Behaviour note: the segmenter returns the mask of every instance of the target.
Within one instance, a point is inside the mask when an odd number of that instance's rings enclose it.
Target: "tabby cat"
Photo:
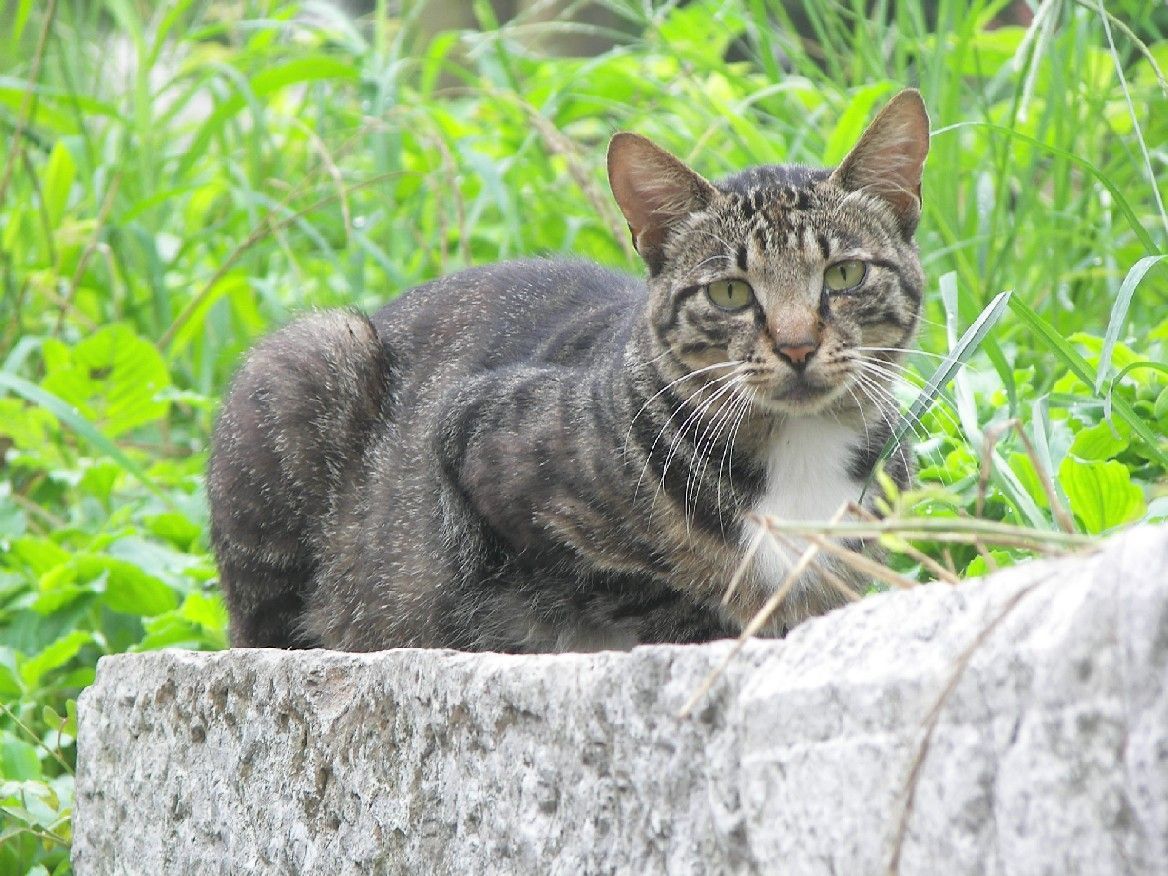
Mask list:
[[[647,282],[584,262],[530,259],[463,271],[410,290],[371,316],[345,310],[310,313],[257,344],[238,373],[217,422],[209,474],[212,532],[236,646],[323,647],[358,651],[410,646],[518,652],[624,649],[639,643],[703,641],[736,634],[780,584],[796,556],[791,546],[765,540],[727,606],[722,599],[756,532],[747,512],[821,521],[861,493],[898,414],[889,386],[919,318],[923,278],[913,234],[919,219],[921,170],[928,148],[928,120],[919,92],[907,89],[888,103],[837,169],[760,165],[712,184],[640,135],[617,133],[608,151],[609,182],[649,273]],[[849,566],[824,557],[804,572],[765,632],[775,635],[844,601],[839,585],[863,586]],[[911,480],[910,453],[902,446],[884,465],[900,486]]]

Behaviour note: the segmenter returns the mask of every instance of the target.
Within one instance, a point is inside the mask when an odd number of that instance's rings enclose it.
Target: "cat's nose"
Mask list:
[[[818,345],[812,339],[805,339],[794,343],[780,344],[776,345],[777,352],[793,368],[797,371],[802,371],[818,349]]]

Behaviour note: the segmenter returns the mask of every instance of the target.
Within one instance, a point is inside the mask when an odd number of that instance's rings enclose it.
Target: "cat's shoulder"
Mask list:
[[[648,292],[644,281],[626,273],[583,260],[538,258],[500,262],[453,272],[402,293],[370,316],[379,337],[406,355],[422,355],[422,349],[449,357],[454,347],[494,361],[526,359],[536,351],[570,341],[573,348],[583,346],[600,351],[622,336],[630,320],[647,301]]]
[[[505,261],[455,271],[413,288],[402,295],[418,299],[433,297],[472,297],[481,296],[497,299],[501,297],[541,297],[553,293],[581,296],[645,295],[644,282],[627,273],[582,259],[554,258],[530,258]]]
[[[647,289],[643,280],[625,272],[580,259],[528,258],[468,268],[447,274],[403,292],[374,315],[375,324],[387,320],[418,317],[428,313],[472,313],[516,317],[606,309],[620,303],[634,305],[647,297]]]

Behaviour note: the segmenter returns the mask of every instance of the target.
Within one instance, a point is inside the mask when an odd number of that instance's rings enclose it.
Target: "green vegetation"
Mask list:
[[[245,347],[304,308],[356,304],[369,309],[409,286],[463,266],[531,253],[571,253],[640,271],[602,177],[606,138],[618,128],[646,133],[711,177],[754,162],[833,162],[843,155],[876,107],[903,84],[919,84],[935,122],[920,239],[929,278],[928,321],[904,391],[906,404],[995,299],[963,356],[969,364],[916,424],[924,489],[901,499],[900,512],[935,521],[976,516],[1051,533],[1068,526],[1088,535],[1168,515],[1168,64],[1168,16],[1160,2],[1045,0],[1032,29],[990,26],[1005,2],[938,0],[933,30],[915,4],[874,3],[885,23],[856,14],[863,2],[802,3],[803,40],[777,0],[671,3],[607,0],[617,47],[594,58],[543,58],[524,48],[558,26],[521,19],[499,26],[485,1],[473,4],[482,30],[424,35],[424,7],[401,19],[384,4],[357,24],[321,3],[110,0],[12,0],[0,12],[0,641],[0,874],[68,872],[76,700],[102,654],[167,647],[223,648],[225,619],[207,546],[202,472],[217,400]],[[1027,555],[1020,547],[946,545],[914,541],[929,556],[965,576]],[[900,573],[927,578],[911,555],[893,561]]]

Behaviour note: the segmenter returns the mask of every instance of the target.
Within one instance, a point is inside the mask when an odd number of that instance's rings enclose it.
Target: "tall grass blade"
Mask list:
[[[1008,303],[1012,296],[1011,290],[1005,290],[994,297],[973,323],[964,333],[930,377],[923,388],[906,413],[902,415],[880,454],[879,461],[886,460],[913,425],[931,406],[940,392],[978,348],[984,339],[1005,314]],[[871,476],[861,495],[866,492],[871,482]]]
[[[1140,220],[1124,192],[1111,178],[1092,163],[1083,157],[1011,128],[987,122],[977,121],[967,121],[948,125],[933,132],[932,137],[936,138],[943,134],[965,128],[982,128],[1022,141],[1037,149],[1059,157],[1083,168],[1109,190],[1143,246],[1151,252],[1160,249]]]
[[[1113,304],[1098,365],[1094,386],[1096,394],[1101,393],[1109,371],[1113,350],[1126,319],[1127,314],[1135,289],[1154,265],[1168,258],[1168,254],[1143,257],[1136,262],[1128,272]]]

